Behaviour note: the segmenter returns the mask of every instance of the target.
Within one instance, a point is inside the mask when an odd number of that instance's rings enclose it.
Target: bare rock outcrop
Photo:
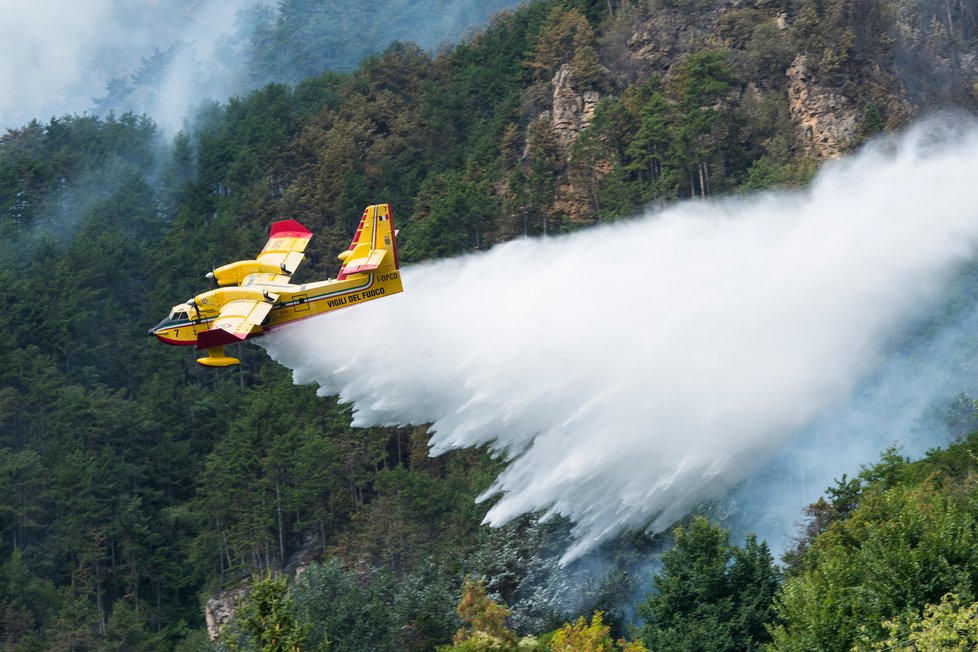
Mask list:
[[[248,588],[240,587],[219,592],[207,600],[205,607],[205,617],[208,633],[211,641],[216,641],[220,638],[223,626],[232,620],[237,607],[248,594]]]
[[[635,23],[625,43],[632,60],[640,69],[666,78],[675,62],[685,53],[701,51],[706,43],[718,44],[716,33],[718,23],[725,14],[743,8],[745,4],[742,0],[715,0],[714,2],[702,3],[694,7],[660,7],[648,10]]]
[[[578,90],[573,87],[573,69],[568,63],[560,67],[552,81],[553,99],[551,118],[551,127],[554,134],[559,160],[562,165],[566,165],[571,158],[570,151],[583,129],[589,125],[593,117],[596,106],[601,96],[596,90]],[[560,185],[554,204],[555,211],[566,215],[573,221],[578,222],[583,221],[590,212],[588,197],[583,189],[575,187],[571,182]]]
[[[800,133],[801,141],[808,150],[808,154],[819,159],[835,158],[845,151],[855,142],[859,122],[856,106],[852,100],[834,89],[819,85],[809,69],[805,55],[798,55],[786,72],[788,79],[789,114]]]
[[[586,90],[580,91],[574,88],[572,82],[573,70],[570,64],[564,64],[558,70],[552,81],[553,90],[552,119],[552,127],[561,157],[566,162],[569,150],[582,130],[590,123],[601,94],[594,90]]]

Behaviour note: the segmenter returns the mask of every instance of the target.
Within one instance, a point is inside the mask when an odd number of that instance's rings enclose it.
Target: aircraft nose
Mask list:
[[[155,335],[155,333],[154,328],[150,328],[149,330],[148,328],[147,334],[151,336]]]

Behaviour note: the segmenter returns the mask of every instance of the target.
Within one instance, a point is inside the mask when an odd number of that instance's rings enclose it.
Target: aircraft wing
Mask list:
[[[288,282],[303,258],[303,252],[312,236],[311,232],[306,229],[298,222],[290,219],[274,222],[271,228],[269,240],[256,258],[263,265],[270,265],[281,269],[281,274],[275,274],[275,282],[280,283]]]
[[[238,285],[283,285],[288,283],[303,257],[303,252],[313,234],[296,221],[289,219],[273,223],[268,241],[255,260],[246,260],[234,262],[215,269],[206,276],[215,280],[219,286]]]
[[[270,312],[273,306],[272,302],[247,299],[239,299],[227,303],[223,305],[218,316],[214,321],[211,329],[198,334],[196,349],[209,348],[239,342],[245,339],[257,329]]]

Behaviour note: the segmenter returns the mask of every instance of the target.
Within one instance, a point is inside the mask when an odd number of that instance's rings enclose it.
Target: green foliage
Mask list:
[[[789,166],[779,164],[764,157],[755,160],[748,170],[744,181],[738,188],[743,191],[763,190],[772,188],[790,186],[793,179],[792,171]]]
[[[484,184],[478,185],[455,173],[428,176],[416,196],[415,212],[409,226],[405,231],[401,252],[405,261],[420,260],[431,257],[449,257],[480,248],[486,240],[486,233],[494,231],[499,212],[498,201]]]
[[[458,583],[456,577],[449,569],[430,563],[422,565],[413,572],[396,576],[374,569],[370,571],[354,572],[335,557],[311,566],[295,581],[290,593],[299,621],[308,628],[307,645],[314,649],[329,640],[329,650],[354,652],[367,649],[390,650],[432,650],[435,646],[451,639],[458,622],[453,607],[458,595]]]
[[[615,652],[619,650],[623,652],[647,652],[645,646],[639,641],[626,642],[625,640],[613,641],[609,627],[603,623],[602,612],[596,612],[589,623],[582,615],[577,621],[565,625],[553,634],[549,643],[550,650],[554,652]]]
[[[671,122],[673,118],[672,109],[656,78],[645,84],[648,97],[638,116],[640,120],[638,129],[626,150],[630,160],[628,167],[647,183],[652,185],[663,176],[664,168],[668,163],[668,155],[672,138]]]
[[[548,81],[562,65],[574,62],[584,63],[584,59],[593,59],[594,33],[588,21],[582,13],[575,8],[568,8],[558,3],[553,5],[543,30],[536,42],[536,46],[526,63],[539,79]],[[594,63],[585,65],[578,73],[584,75],[582,81],[590,81],[594,74]]]
[[[390,629],[390,617],[382,599],[388,595],[388,586],[382,577],[368,582],[349,571],[336,559],[320,564],[313,565],[302,574],[292,589],[292,597],[301,621],[309,625],[308,642],[314,648],[329,643],[329,649],[336,652],[370,649],[387,649],[386,638]]]
[[[710,523],[704,517],[696,517],[690,525],[675,529],[675,547],[661,556],[662,569],[654,578],[654,593],[638,610],[646,622],[641,631],[642,640],[651,650],[759,650],[769,640],[765,626],[773,621],[772,600],[780,578],[766,545],[749,535],[742,548],[729,543],[729,532]]]
[[[122,599],[114,602],[106,627],[103,649],[107,652],[137,652],[157,650],[163,643],[163,637],[158,633],[152,634],[147,631],[145,614],[136,609],[126,600]]]
[[[222,637],[222,645],[232,652],[298,652],[303,649],[310,650],[328,650],[328,644],[325,640],[315,647],[307,647],[305,643],[307,637],[306,628],[297,620],[295,604],[288,593],[286,579],[282,576],[268,575],[252,584],[244,601],[238,605],[233,622],[233,631],[226,631]]]
[[[456,645],[472,639],[479,641],[475,649],[509,649],[516,646],[516,634],[507,627],[506,620],[510,614],[510,610],[487,597],[484,583],[470,580],[466,580],[462,590],[462,594],[457,610],[464,624],[463,628],[456,633],[453,639]]]
[[[777,79],[785,74],[795,55],[784,33],[777,25],[775,20],[767,20],[753,27],[746,49],[748,53],[748,60],[751,67],[751,78],[761,80],[765,83],[771,83],[767,80]]]
[[[36,645],[36,629],[38,625],[47,622],[58,605],[58,597],[55,589],[51,582],[39,578],[30,570],[19,549],[15,549],[11,555],[0,567],[0,628],[6,641],[21,641],[26,650]]]
[[[865,636],[852,648],[854,652],[863,652],[899,649],[917,652],[945,650],[949,652],[964,652],[975,649],[978,644],[978,603],[964,604],[959,596],[953,593],[948,593],[942,597],[940,603],[927,605],[921,614],[904,612],[898,619],[885,621],[883,625],[887,631],[887,638],[873,641]]]
[[[832,522],[810,544],[796,571],[785,583],[777,599],[777,612],[782,622],[771,630],[776,650],[845,649],[858,644],[869,650],[892,634],[885,621],[900,622],[903,629],[910,626],[909,614],[918,614],[928,605],[936,605],[946,593],[952,592],[969,602],[978,587],[978,561],[973,543],[978,523],[971,491],[975,442],[973,437],[945,451],[934,451],[921,461],[912,464],[893,451],[886,451],[881,462],[861,472],[858,501],[845,518]],[[840,505],[853,504],[851,485],[841,484],[835,498]]]
[[[885,125],[885,122],[881,111],[877,105],[871,103],[866,107],[859,125],[859,135],[863,138],[868,138],[882,131]]]
[[[591,210],[600,217],[620,215],[629,211],[638,203],[634,196],[622,200],[616,191],[620,191],[615,182],[621,178],[618,172],[623,171],[625,139],[631,128],[631,117],[622,102],[613,98],[602,98],[596,106],[591,122],[580,134],[571,149],[568,167],[568,176],[571,183],[580,188],[589,201]],[[613,167],[611,172],[606,171],[609,166]]]
[[[709,50],[688,54],[675,65],[666,85],[657,76],[627,90],[620,100],[604,99],[597,106],[593,118],[572,147],[568,172],[571,181],[586,190],[594,211],[600,218],[611,218],[632,213],[644,202],[676,199],[683,196],[706,196],[739,186],[745,189],[765,188],[774,185],[796,185],[806,179],[801,167],[790,155],[785,145],[791,120],[771,116],[770,102],[755,102],[752,94],[737,107],[732,98],[740,82],[729,51]],[[744,142],[740,135],[747,129],[757,130],[757,141],[764,141],[771,154],[758,156],[764,150]]]
[[[466,579],[458,607],[458,612],[466,626],[459,630],[453,638],[453,645],[438,647],[439,652],[545,652],[646,652],[647,648],[639,641],[613,640],[610,626],[604,623],[602,611],[595,612],[589,622],[582,616],[573,622],[565,624],[556,630],[538,637],[529,635],[519,638],[516,633],[507,626],[506,620],[510,614],[510,610],[487,597],[484,583]]]
[[[510,610],[487,596],[484,582],[467,579],[462,588],[462,595],[457,608],[458,614],[465,625],[454,634],[452,645],[443,645],[436,648],[439,652],[542,652],[549,648],[535,637],[529,636],[518,638],[517,634],[507,626],[506,621],[510,614]]]

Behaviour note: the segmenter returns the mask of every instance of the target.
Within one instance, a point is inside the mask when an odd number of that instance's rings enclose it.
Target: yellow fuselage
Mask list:
[[[402,292],[402,285],[399,271],[392,266],[373,273],[363,273],[353,274],[341,280],[335,279],[299,285],[258,283],[250,285],[247,280],[240,287],[220,288],[195,297],[196,309],[188,303],[175,306],[169,317],[150,331],[163,342],[175,345],[196,345],[197,334],[212,328],[212,322],[217,318],[226,297],[222,294],[245,290],[277,296],[270,312],[261,329],[256,329],[248,338],[260,335],[267,330],[303,319],[316,316],[366,301]]]

